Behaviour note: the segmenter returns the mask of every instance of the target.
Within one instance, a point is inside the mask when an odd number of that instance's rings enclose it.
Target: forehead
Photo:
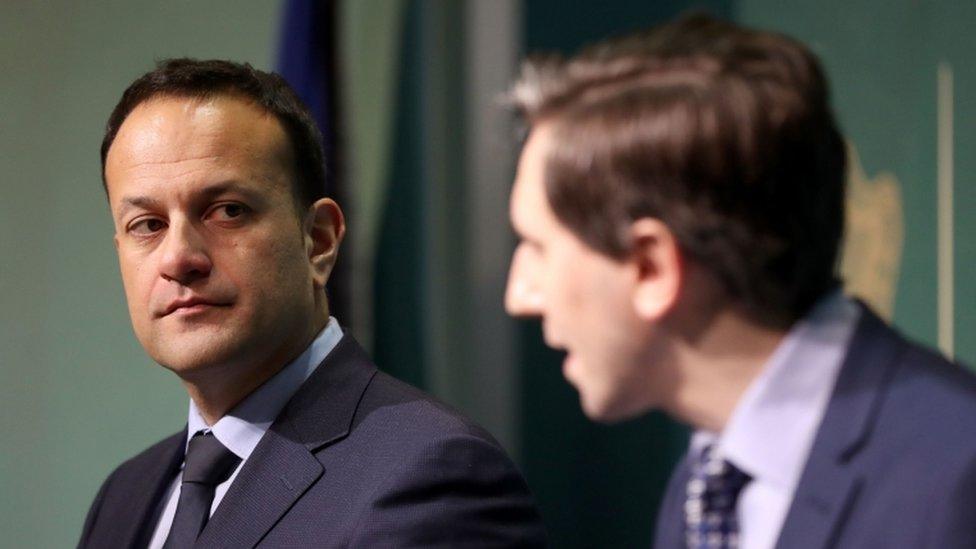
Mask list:
[[[254,167],[263,165],[280,169],[282,160],[287,162],[290,158],[287,136],[276,118],[248,100],[228,95],[218,95],[204,99],[173,96],[156,96],[136,106],[122,124],[108,152],[106,160],[106,179],[110,186],[114,176],[124,172],[141,171],[179,170],[181,166],[204,162]]]
[[[510,206],[510,214],[513,226],[517,231],[526,232],[546,222],[555,221],[545,191],[544,183],[545,169],[545,159],[549,144],[549,129],[540,125],[532,130],[524,145],[519,159],[515,181],[513,187]]]

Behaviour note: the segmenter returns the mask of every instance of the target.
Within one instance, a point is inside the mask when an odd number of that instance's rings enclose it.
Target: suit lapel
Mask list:
[[[843,364],[827,410],[816,437],[778,541],[777,547],[784,549],[794,547],[826,548],[834,545],[859,491],[862,479],[852,470],[851,462],[867,441],[876,422],[879,409],[899,356],[905,349],[903,342],[869,310],[862,305],[862,316]]]
[[[146,452],[147,462],[122,476],[113,479],[113,483],[124,486],[124,501],[113,502],[111,506],[104,507],[99,518],[99,524],[107,528],[95,530],[89,544],[94,547],[101,546],[124,547],[145,547],[148,543],[156,524],[161,500],[178,471],[183,459],[186,436],[185,430],[158,443],[156,447]]]
[[[289,402],[246,462],[197,541],[199,547],[223,546],[254,547],[288,510],[322,475],[329,463],[321,463],[314,453],[318,449],[343,438],[349,433],[358,403],[376,370],[357,343],[347,334],[341,340]]]
[[[305,447],[269,430],[255,449],[228,491],[197,541],[197,546],[204,547],[228,546],[233,547],[253,547],[306,490],[322,475],[323,467]]]

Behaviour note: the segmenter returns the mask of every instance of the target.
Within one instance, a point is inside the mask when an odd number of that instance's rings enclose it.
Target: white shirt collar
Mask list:
[[[334,317],[330,317],[326,326],[300,356],[286,366],[249,395],[231,411],[215,423],[212,427],[208,427],[194,402],[190,400],[188,416],[187,443],[196,432],[209,429],[219,441],[242,460],[246,460],[287,402],[332,350],[343,336],[343,331]]]
[[[760,374],[746,390],[721,435],[698,431],[692,439],[692,452],[700,452],[704,445],[717,439],[719,454],[755,479],[761,479],[792,495],[821,422],[860,313],[856,305],[837,291],[821,299],[807,315],[795,324],[765,364]]]

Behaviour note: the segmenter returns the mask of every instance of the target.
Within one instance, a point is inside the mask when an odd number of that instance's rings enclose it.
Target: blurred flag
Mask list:
[[[288,0],[284,3],[279,40],[277,70],[290,84],[310,109],[323,135],[326,170],[325,190],[327,195],[337,200],[345,210],[350,206],[345,199],[342,173],[340,169],[337,138],[339,134],[337,108],[338,73],[336,69],[336,2],[332,0]],[[330,298],[330,313],[340,318],[343,324],[352,323],[348,292],[349,262],[339,261],[327,285]],[[343,246],[343,255],[351,255],[348,240]]]

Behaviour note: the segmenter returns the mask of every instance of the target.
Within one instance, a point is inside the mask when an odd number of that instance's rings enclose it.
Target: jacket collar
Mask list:
[[[197,546],[207,547],[219,545],[254,547],[294,502],[312,486],[324,472],[324,468],[314,454],[318,449],[342,439],[350,433],[357,406],[377,369],[350,335],[345,335],[289,402],[256,447],[197,541]]]
[[[776,547],[785,548],[801,546],[815,548],[829,547],[834,543],[858,494],[863,479],[851,469],[851,462],[871,436],[882,402],[901,355],[907,348],[906,343],[861,302],[861,318],[845,359],[824,418],[816,437]]]

